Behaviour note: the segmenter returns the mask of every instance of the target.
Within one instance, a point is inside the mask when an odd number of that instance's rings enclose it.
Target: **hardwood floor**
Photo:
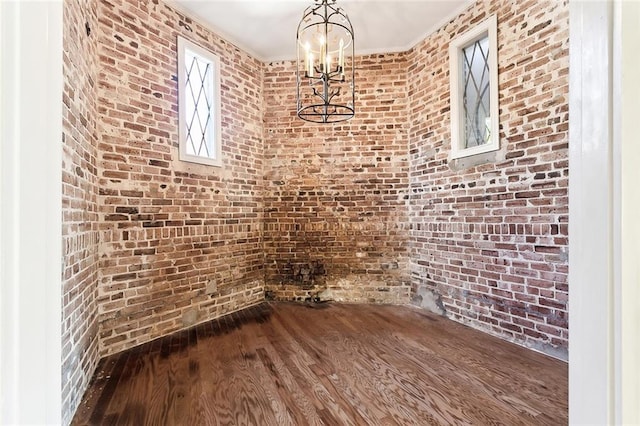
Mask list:
[[[407,307],[379,305],[265,303],[260,305],[103,359],[76,415],[72,424],[145,425],[301,425],[311,424],[352,425],[505,424],[558,425],[567,423],[568,368],[565,363],[497,339],[440,317]]]

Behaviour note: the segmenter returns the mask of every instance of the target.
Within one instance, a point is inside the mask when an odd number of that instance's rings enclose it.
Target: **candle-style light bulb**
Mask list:
[[[314,75],[314,56],[311,52],[309,55],[308,70],[308,75],[309,77],[313,77]]]
[[[321,36],[320,39],[320,59],[319,57],[321,71],[325,71],[326,55],[326,41],[324,36]]]
[[[304,62],[307,72],[308,76],[312,73],[310,71],[312,67],[312,64],[310,60],[310,46],[309,42],[305,42],[305,58]]]
[[[339,53],[338,66],[342,71],[344,68],[344,40],[342,39],[340,39],[339,46]]]

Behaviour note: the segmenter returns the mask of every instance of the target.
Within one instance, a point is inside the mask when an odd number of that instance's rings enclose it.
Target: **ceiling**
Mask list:
[[[291,59],[295,58],[295,41],[297,26],[306,7],[313,3],[309,0],[165,0],[171,5],[204,23],[217,33],[263,61]],[[337,4],[345,10],[351,21],[355,32],[356,53],[363,54],[403,51],[410,48],[470,5],[474,0],[338,0]]]

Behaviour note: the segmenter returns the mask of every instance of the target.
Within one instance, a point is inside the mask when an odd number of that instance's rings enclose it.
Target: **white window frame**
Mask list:
[[[178,53],[178,89],[179,131],[179,160],[184,161],[220,167],[222,166],[221,131],[221,106],[220,61],[218,56],[196,44],[180,36],[177,37]],[[213,147],[211,156],[200,156],[187,153],[187,129],[186,104],[187,100],[186,85],[186,72],[185,61],[186,51],[190,51],[213,66],[212,79],[211,83],[214,91],[213,97],[215,102],[210,106],[209,113],[214,117],[211,123],[213,135]]]
[[[451,148],[450,159],[454,159],[466,157],[498,150],[499,146],[498,68],[497,53],[497,19],[495,14],[468,31],[451,40],[449,48],[450,70]],[[488,36],[489,46],[490,98],[490,140],[485,144],[464,149],[464,115],[463,96],[464,92],[463,63],[463,49],[471,45],[477,41]]]

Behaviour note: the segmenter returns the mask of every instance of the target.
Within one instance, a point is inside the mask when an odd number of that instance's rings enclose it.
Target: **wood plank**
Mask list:
[[[409,307],[382,305],[320,304],[316,305],[273,302],[255,306],[197,326],[102,360],[72,424],[77,425],[115,424],[124,425],[188,424],[309,425],[334,424],[354,425],[367,424],[474,424],[559,425],[567,423],[567,364],[487,335],[446,319]]]
[[[109,408],[116,414],[113,417],[113,424],[122,425],[143,425],[148,396],[146,383],[152,379],[152,372],[150,368],[148,354],[152,344],[145,344],[132,349],[125,370],[128,370],[127,377],[133,377],[135,380],[129,380],[120,384],[118,403],[114,400]],[[138,377],[145,377],[149,380],[139,380]]]
[[[110,379],[115,367],[121,368],[118,362],[121,356],[127,354],[119,353],[107,358],[100,360],[86,392],[76,413],[75,417],[79,419],[86,419],[83,424],[89,424],[88,421],[92,418],[93,412],[100,410],[100,408],[106,409],[110,396],[102,396],[107,385],[113,383]],[[104,411],[97,413],[95,418],[99,419],[103,414]]]

